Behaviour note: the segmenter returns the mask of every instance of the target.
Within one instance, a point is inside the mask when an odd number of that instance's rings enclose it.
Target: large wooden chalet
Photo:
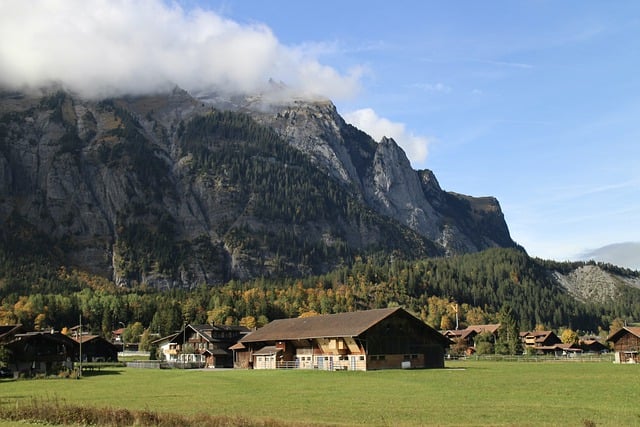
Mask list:
[[[607,341],[613,342],[613,351],[615,352],[614,361],[617,363],[636,363],[640,362],[639,354],[640,350],[640,327],[629,327],[625,326],[609,335]]]
[[[451,341],[416,317],[401,308],[382,309],[298,318],[276,320],[242,338],[237,345],[233,345],[235,367],[262,369],[287,368],[333,370],[368,370],[398,368],[444,368],[444,354]]]

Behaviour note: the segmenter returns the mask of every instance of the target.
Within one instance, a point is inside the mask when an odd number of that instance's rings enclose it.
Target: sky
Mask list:
[[[513,239],[533,256],[561,261],[579,259],[583,254],[609,244],[640,241],[640,15],[640,2],[633,0],[610,2],[588,0],[548,1],[392,1],[199,0],[94,0],[0,0],[0,85],[19,88],[58,82],[89,97],[163,90],[178,85],[192,92],[218,87],[249,91],[263,91],[269,79],[284,82],[295,96],[323,96],[333,101],[342,117],[379,140],[383,136],[394,138],[407,154],[414,169],[432,169],[444,190],[476,196],[494,196],[499,200]]]

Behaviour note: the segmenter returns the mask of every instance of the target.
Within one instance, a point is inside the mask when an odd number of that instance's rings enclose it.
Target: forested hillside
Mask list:
[[[127,289],[117,287],[101,277],[56,267],[41,257],[32,257],[15,264],[5,251],[0,252],[0,323],[21,323],[30,327],[59,329],[77,324],[80,317],[95,332],[106,336],[122,322],[153,334],[165,335],[180,328],[183,322],[200,323],[209,322],[258,326],[274,319],[319,313],[331,313],[402,305],[438,329],[454,328],[455,324],[455,302],[459,307],[459,325],[495,322],[501,309],[510,308],[520,329],[527,330],[539,326],[550,328],[568,327],[597,333],[601,329],[607,330],[616,319],[630,321],[640,319],[640,290],[629,287],[620,287],[618,297],[604,303],[584,303],[576,301],[554,280],[550,272],[560,270],[568,271],[583,264],[552,263],[530,258],[521,251],[509,249],[492,249],[480,253],[448,258],[401,261],[391,257],[358,259],[352,267],[339,269],[328,274],[304,279],[233,281],[218,287],[203,286],[191,291],[175,289],[163,292],[148,288]],[[612,273],[636,274],[630,271],[612,268]]]

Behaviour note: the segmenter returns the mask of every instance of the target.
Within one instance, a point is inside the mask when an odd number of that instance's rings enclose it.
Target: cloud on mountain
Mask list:
[[[354,69],[343,73],[319,62],[314,52],[300,47],[282,45],[267,26],[260,24],[243,25],[203,9],[185,10],[175,3],[166,4],[159,0],[128,1],[124,0],[87,0],[39,1],[7,0],[0,3],[0,85],[12,88],[37,87],[52,84],[60,84],[83,95],[94,97],[155,92],[178,86],[190,91],[221,89],[232,91],[254,92],[263,90],[270,79],[283,82],[298,96],[319,95],[333,99],[342,99],[353,95],[359,90],[361,69]]]
[[[404,123],[393,122],[388,119],[381,117],[371,108],[366,108],[344,113],[342,114],[345,120],[349,123],[369,134],[378,141],[385,137],[394,139],[404,150],[412,164],[419,164],[424,162],[428,155],[428,147],[431,142],[429,138],[422,136],[418,136],[407,130]]]
[[[608,263],[627,268],[640,271],[640,242],[624,242],[612,244],[584,252],[579,255],[579,259],[586,260],[593,260]]]

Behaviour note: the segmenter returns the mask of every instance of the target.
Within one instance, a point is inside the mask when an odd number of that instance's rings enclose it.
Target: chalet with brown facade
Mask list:
[[[14,339],[5,346],[11,351],[11,360],[9,364],[9,368],[15,371],[31,376],[40,374],[47,375],[54,374],[65,369],[69,369],[73,367],[73,361],[77,360],[79,348],[78,342],[59,332],[47,332],[37,331],[33,332],[19,333],[14,335]]]
[[[615,363],[638,363],[640,360],[638,354],[640,350],[640,327],[629,327],[625,326],[609,335],[607,341],[613,342],[613,350],[615,354],[614,359]]]
[[[212,325],[189,325],[182,330],[170,336],[155,341],[161,349],[165,361],[197,367],[221,368],[233,367],[233,353],[230,347],[237,343],[239,339],[246,335],[251,330],[242,326]]]
[[[235,367],[262,369],[287,368],[333,370],[368,370],[398,368],[443,368],[445,349],[451,344],[450,340],[402,308],[381,309],[299,318],[275,320],[241,339],[238,344],[232,347]]]
[[[558,346],[563,343],[560,338],[552,331],[525,331],[520,333],[520,338],[524,349],[529,352],[537,354],[555,354],[564,351]]]
[[[109,341],[98,335],[82,334],[84,335],[72,336],[72,337],[79,345],[79,351],[81,351],[82,357],[82,361],[95,362],[116,362],[118,359],[118,347]]]
[[[592,338],[586,338],[580,340],[578,344],[582,350],[586,353],[599,353],[608,352],[609,348],[605,344],[601,343],[598,339]]]

